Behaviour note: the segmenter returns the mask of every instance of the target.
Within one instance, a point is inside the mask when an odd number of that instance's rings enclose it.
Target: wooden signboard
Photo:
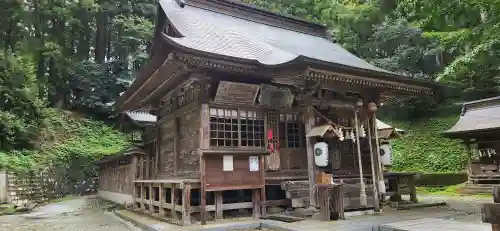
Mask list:
[[[258,85],[242,83],[234,82],[220,81],[214,101],[214,102],[219,103],[225,103],[249,105],[253,105],[255,102],[260,86]]]

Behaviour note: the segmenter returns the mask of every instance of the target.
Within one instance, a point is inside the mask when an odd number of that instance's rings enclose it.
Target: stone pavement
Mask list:
[[[383,225],[379,226],[378,230],[381,231],[449,231],[491,231],[491,225],[485,224],[479,224],[466,222],[462,222],[447,220],[431,218],[423,218],[421,219],[398,222]]]
[[[388,231],[400,231],[404,230],[413,231],[433,230],[438,227],[440,231],[474,231],[491,230],[490,226],[485,224],[455,221],[452,219],[468,215],[459,211],[442,207],[444,208],[425,208],[399,211],[391,210],[384,210],[384,213],[377,215],[370,215],[351,217],[344,220],[324,222],[326,221],[306,220],[290,223],[268,220],[253,221],[248,219],[238,220],[231,220],[223,222],[211,223],[204,226],[196,225],[182,227],[165,223],[128,211],[117,211],[118,215],[136,224],[139,223],[140,227],[148,231],[199,231],[203,230],[220,231],[261,227],[282,231],[326,231],[330,230],[335,231],[371,231],[375,230]]]
[[[112,213],[104,211],[98,200],[87,197],[78,197],[76,198],[46,205],[39,208],[34,212],[29,214],[20,214],[16,215],[0,216],[0,231],[141,231],[136,227],[120,219]]]

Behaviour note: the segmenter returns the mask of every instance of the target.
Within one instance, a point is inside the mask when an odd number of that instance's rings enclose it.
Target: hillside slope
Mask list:
[[[126,147],[128,144],[123,134],[102,122],[91,119],[69,111],[54,109],[45,109],[44,112],[45,117],[39,137],[35,145],[35,149],[29,150],[18,150],[6,152],[0,152],[0,169],[5,169],[18,172],[26,172],[31,170],[35,170],[58,167],[64,167],[61,169],[76,169],[75,174],[87,174],[94,170],[94,161],[106,155],[112,154]]]
[[[467,162],[467,151],[466,146],[462,144],[460,140],[452,140],[444,137],[440,134],[455,124],[458,119],[458,115],[454,116],[446,116],[425,118],[415,121],[408,122],[396,121],[388,121],[394,126],[406,130],[406,134],[401,139],[392,141],[393,159],[393,170],[398,171],[436,172],[456,172],[463,171]]]

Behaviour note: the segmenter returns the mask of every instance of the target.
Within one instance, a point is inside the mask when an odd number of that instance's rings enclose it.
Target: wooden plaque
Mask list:
[[[291,108],[294,100],[294,96],[290,90],[288,89],[284,89],[276,87],[272,85],[264,84],[262,84],[261,89],[260,87],[261,91],[259,98],[259,102],[261,106],[273,108]]]
[[[255,102],[260,86],[258,85],[242,83],[234,82],[220,81],[214,101],[214,102],[219,103],[229,103],[238,104],[253,105]]]

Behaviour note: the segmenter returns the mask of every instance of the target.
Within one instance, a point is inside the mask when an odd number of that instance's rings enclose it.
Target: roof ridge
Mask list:
[[[238,1],[232,0],[183,0],[182,4],[183,4],[228,15],[246,20],[260,23],[308,34],[311,34],[320,37],[327,38],[328,36],[327,30],[328,28],[324,25],[299,18],[294,16],[286,15],[257,7],[255,6]]]

